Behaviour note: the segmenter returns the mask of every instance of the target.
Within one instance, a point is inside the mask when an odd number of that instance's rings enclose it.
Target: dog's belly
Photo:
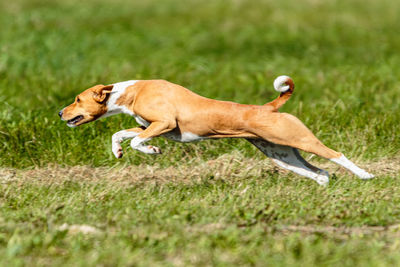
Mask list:
[[[197,135],[190,132],[187,132],[181,133],[177,131],[172,131],[161,135],[171,140],[179,142],[190,142],[197,141],[205,139],[206,138]]]
[[[150,122],[149,122],[145,120],[141,117],[139,115],[133,114],[134,117],[137,123],[142,126],[147,127],[150,125]]]

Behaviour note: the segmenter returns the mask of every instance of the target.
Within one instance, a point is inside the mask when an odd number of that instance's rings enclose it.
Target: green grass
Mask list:
[[[73,174],[45,177],[52,172],[42,172],[44,179],[25,179],[19,174],[9,182],[1,171],[0,210],[0,265],[12,264],[121,265],[231,265],[336,265],[398,265],[400,260],[398,231],[355,234],[356,227],[388,226],[399,223],[400,176],[396,167],[391,173],[384,167],[389,161],[398,165],[400,107],[399,103],[400,51],[400,2],[394,0],[262,1],[199,1],[156,0],[135,1],[17,0],[0,2],[0,169],[25,173],[34,168],[48,170],[78,166],[109,168],[132,168],[130,179],[134,179],[136,170],[149,171],[148,178],[129,183],[102,178],[91,181],[74,179]],[[132,118],[120,115],[71,129],[58,119],[58,111],[73,101],[75,95],[94,84],[105,84],[132,79],[165,79],[184,86],[206,97],[261,105],[278,96],[272,88],[273,79],[282,73],[292,76],[296,85],[294,96],[282,109],[299,117],[324,143],[357,162],[383,162],[377,180],[364,182],[336,169],[337,177],[326,190],[304,178],[271,170],[256,174],[243,174],[237,177],[228,171],[235,166],[227,162],[223,177],[200,173],[188,182],[189,172],[175,175],[173,182],[157,182],[150,168],[172,168],[211,161],[224,154],[238,154],[237,161],[260,162],[265,157],[244,140],[206,141],[194,144],[181,144],[161,139],[150,141],[163,150],[163,155],[155,157],[132,151],[125,143],[125,157],[118,160],[111,154],[111,136],[114,132],[137,125]],[[352,233],[288,231],[280,229],[286,225],[321,226],[350,227]],[[73,235],[56,229],[65,222],[71,224],[88,224],[101,229],[100,235]]]
[[[157,265],[282,265],[342,265],[382,266],[400,262],[399,226],[381,231],[368,231],[378,225],[388,226],[398,223],[400,199],[399,181],[385,176],[367,183],[348,177],[335,182],[327,189],[306,180],[291,176],[288,180],[271,173],[257,177],[249,175],[233,178],[215,178],[200,174],[201,179],[183,182],[152,182],[146,179],[132,183],[129,179],[107,181],[107,177],[83,179],[87,176],[75,171],[73,176],[66,175],[40,180],[18,176],[1,184],[2,214],[0,244],[1,263],[27,263],[34,260],[37,265],[138,265],[142,266]],[[59,229],[63,223],[95,226],[101,232],[92,235],[72,234]],[[308,231],[286,231],[285,226],[308,226]],[[323,229],[330,226],[344,229],[332,232]],[[227,164],[234,169],[237,164]]]

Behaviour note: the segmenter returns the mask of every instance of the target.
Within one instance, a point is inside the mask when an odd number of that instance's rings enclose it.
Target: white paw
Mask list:
[[[121,158],[123,155],[123,151],[121,145],[118,143],[113,143],[112,147],[112,151],[115,157],[117,158]]]
[[[147,147],[149,154],[162,154],[161,149],[155,146],[152,146],[151,145],[147,146]]]
[[[329,177],[324,175],[318,175],[315,179],[315,181],[319,184],[323,186],[327,186],[329,183]]]
[[[364,179],[371,179],[375,177],[374,175],[367,172],[365,171],[363,171],[357,174],[359,177],[359,178]]]

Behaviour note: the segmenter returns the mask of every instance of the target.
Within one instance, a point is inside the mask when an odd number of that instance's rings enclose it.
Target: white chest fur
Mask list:
[[[151,124],[150,123],[138,115],[136,114],[125,106],[116,104],[117,100],[126,92],[126,88],[133,85],[138,81],[134,80],[129,80],[131,81],[127,81],[113,84],[114,86],[107,104],[108,112],[101,117],[106,117],[117,114],[122,113],[130,115],[134,117],[138,124],[142,126],[147,127]]]
[[[102,117],[106,117],[117,114],[121,113],[128,114],[132,116],[136,115],[135,114],[125,106],[116,104],[117,101],[126,90],[126,88],[134,84],[138,81],[134,80],[129,80],[131,81],[127,81],[113,84],[114,86],[108,101],[107,104],[107,109],[108,109],[107,113],[102,116]]]

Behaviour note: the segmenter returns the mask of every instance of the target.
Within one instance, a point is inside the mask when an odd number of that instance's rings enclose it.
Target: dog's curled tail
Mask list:
[[[276,91],[280,92],[280,93],[279,97],[272,101],[266,104],[264,105],[272,107],[273,111],[278,111],[278,110],[291,96],[294,90],[294,82],[289,76],[283,75],[276,78],[273,84]]]

